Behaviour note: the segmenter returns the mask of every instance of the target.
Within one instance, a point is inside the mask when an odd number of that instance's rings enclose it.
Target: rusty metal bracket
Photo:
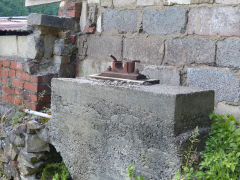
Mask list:
[[[119,61],[112,55],[109,56],[113,59],[112,66],[113,67],[109,66],[106,71],[100,74],[99,76],[109,77],[118,78],[134,80],[142,80],[147,79],[145,75],[139,73],[139,70],[135,68],[135,63],[140,63],[140,60],[135,60],[123,63],[122,61]]]

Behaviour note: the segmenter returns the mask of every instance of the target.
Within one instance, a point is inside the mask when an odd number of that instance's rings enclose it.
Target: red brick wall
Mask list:
[[[50,85],[52,77],[53,79],[53,74],[43,75],[31,75],[23,71],[24,63],[14,61],[10,60],[0,60],[0,76],[1,92],[2,96],[1,98],[2,102],[3,102],[15,105],[21,105],[23,102],[27,108],[34,110],[41,110],[44,106],[49,106],[51,98],[51,90]],[[41,93],[43,96],[40,97]]]
[[[82,3],[68,2],[66,2],[64,6],[65,7],[60,7],[58,13],[59,16],[69,17],[78,18],[81,16]]]

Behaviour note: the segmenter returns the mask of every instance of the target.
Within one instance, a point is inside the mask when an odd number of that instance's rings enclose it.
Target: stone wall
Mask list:
[[[104,71],[109,64],[108,54],[114,54],[118,59],[127,60],[140,59],[142,62],[139,68],[150,77],[160,79],[162,84],[180,85],[196,87],[215,90],[216,94],[216,111],[221,113],[230,112],[240,119],[240,113],[237,113],[239,108],[239,72],[240,65],[239,61],[240,53],[240,0],[215,0],[122,0],[89,0],[87,1],[82,1],[82,9],[80,21],[80,28],[82,32],[78,38],[78,55],[79,59],[77,65],[78,76],[83,76]]]

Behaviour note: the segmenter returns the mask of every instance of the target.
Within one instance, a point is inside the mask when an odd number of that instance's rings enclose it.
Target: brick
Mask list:
[[[237,76],[231,72],[225,70],[221,70],[214,68],[188,68],[187,73],[187,82],[189,86],[201,88],[206,89],[211,89],[215,91],[215,96],[216,100],[222,101],[237,102],[238,102],[239,98],[239,81]]]
[[[15,70],[10,69],[8,73],[10,77],[15,77]]]
[[[209,3],[213,3],[213,0],[164,0],[163,3],[164,1],[164,5],[168,5],[179,4],[194,4]]]
[[[38,99],[37,95],[33,94],[30,94],[30,100],[33,102],[37,102],[38,100]]]
[[[22,93],[22,89],[18,88],[15,88],[14,93],[17,95],[21,95]]]
[[[34,83],[38,83],[38,76],[31,76],[31,78],[30,82]]]
[[[103,30],[106,31],[110,31],[129,32],[137,32],[138,30],[138,18],[139,12],[136,10],[120,10],[110,9],[106,9],[104,10],[103,19]]]
[[[21,105],[22,103],[22,99],[19,97],[14,97],[14,104],[17,105]]]
[[[240,68],[240,63],[239,59],[240,55],[240,38],[236,38],[234,39],[227,39],[222,41],[218,41],[217,46],[217,65],[220,66],[227,67]]]
[[[145,33],[152,34],[164,34],[162,35],[177,33],[185,33],[186,28],[187,16],[187,12],[188,11],[183,8],[177,7],[170,7],[166,9],[168,10],[158,10],[148,9],[144,10],[143,15],[143,30]]]
[[[215,0],[216,3],[221,4],[240,4],[240,0]]]
[[[200,64],[213,64],[215,61],[215,42],[212,40],[201,38],[193,38],[189,37],[191,38],[175,38],[167,40],[166,43],[165,63],[172,65],[179,65],[195,63]]]
[[[140,61],[144,63],[157,64],[161,64],[163,59],[164,49],[164,39],[157,37],[146,37],[136,36],[138,37],[130,38],[125,38],[123,42],[123,58],[126,59],[132,60],[137,59],[142,60]]]
[[[9,67],[9,61],[7,60],[3,60],[2,63],[3,67]]]
[[[19,79],[13,78],[11,79],[13,86],[18,87],[23,87],[23,81]]]
[[[15,97],[10,95],[8,95],[7,98],[8,103],[13,104],[14,104]]]
[[[230,7],[216,7],[210,8],[206,7],[194,8],[190,10],[189,17],[189,21],[187,29],[187,33],[190,34],[207,35],[211,35],[232,36],[240,36],[240,18],[239,20],[240,12],[240,7],[232,7],[228,6]]]
[[[37,105],[28,101],[24,101],[25,106],[30,109],[33,110],[37,110]]]
[[[70,38],[71,43],[74,44],[76,43],[77,37],[76,35],[71,35]]]
[[[120,36],[116,36],[100,35],[102,36],[90,35],[87,42],[88,49],[87,47],[87,54],[88,56],[99,57],[107,57],[110,55],[108,54],[113,54],[116,58],[121,59],[122,57],[121,50],[122,52],[122,39]]]
[[[2,102],[7,102],[7,95],[6,94],[2,94]]]
[[[78,18],[81,16],[81,12],[79,11],[72,10],[68,10],[67,13],[69,16],[69,17]]]
[[[9,81],[8,78],[2,78],[1,83],[2,81],[2,85],[8,86]]]
[[[34,84],[26,82],[24,84],[24,89],[34,92],[38,92],[38,88],[37,84]]]
[[[22,63],[13,61],[11,61],[11,63],[10,68],[18,70],[22,70],[23,68]]]
[[[2,87],[4,93],[9,94],[14,94],[14,89],[10,87]]]
[[[8,75],[8,69],[0,69],[0,73],[2,77],[7,77]]]
[[[20,71],[16,71],[16,77],[26,81],[30,81],[31,80],[31,76],[27,73]]]
[[[81,11],[82,5],[82,3],[68,2],[67,1],[65,5],[67,10],[72,10]]]

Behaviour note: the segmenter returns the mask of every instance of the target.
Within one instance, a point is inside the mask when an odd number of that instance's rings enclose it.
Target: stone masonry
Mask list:
[[[199,125],[200,133],[210,124],[208,117],[214,106],[214,92],[196,89],[187,87],[158,85],[148,86],[142,86],[123,84],[119,85],[95,80],[79,79],[53,79],[52,84],[52,117],[48,125],[50,141],[61,154],[74,180],[121,180],[126,178],[126,168],[134,162],[138,173],[148,179],[159,180],[172,179],[178,169],[181,165],[181,160],[184,138],[188,139],[186,135]]]
[[[240,0],[134,0],[89,0],[81,2],[83,6],[80,19],[80,29],[85,29],[88,25],[89,20],[93,15],[87,10],[97,6],[94,11],[96,17],[94,23],[96,27],[96,31],[89,33],[82,31],[78,37],[78,59],[77,66],[78,76],[84,76],[104,71],[110,62],[107,56],[110,53],[117,56],[121,60],[129,60],[138,59],[142,62],[138,67],[141,71],[146,72],[148,76],[160,79],[162,84],[180,85],[197,87],[216,90],[216,103],[224,103],[225,107],[232,111],[237,112],[240,102],[238,97],[239,93],[239,89],[240,73],[239,69],[240,45]],[[217,107],[216,111],[221,112]]]

